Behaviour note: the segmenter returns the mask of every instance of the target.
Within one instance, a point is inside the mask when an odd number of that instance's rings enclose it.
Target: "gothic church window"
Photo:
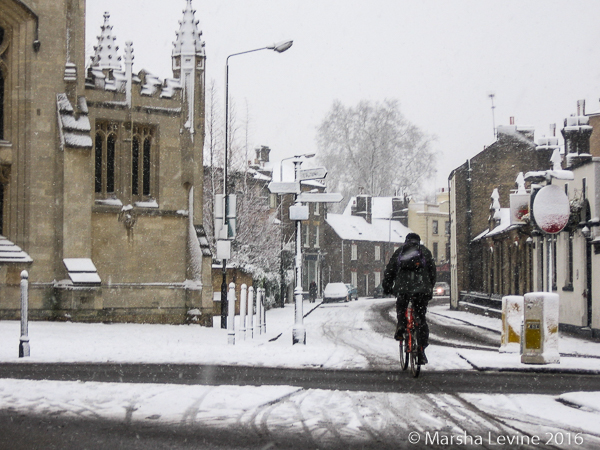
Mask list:
[[[146,200],[152,197],[152,178],[153,154],[153,141],[154,129],[147,127],[136,126],[134,129],[134,136],[132,140],[131,179],[132,194],[139,200]]]
[[[116,171],[117,149],[118,136],[117,134],[119,127],[117,123],[97,123],[94,147],[94,178],[95,192],[98,197],[114,197],[116,190]]]
[[[139,195],[139,158],[140,142],[138,136],[134,136],[132,142],[132,195]]]

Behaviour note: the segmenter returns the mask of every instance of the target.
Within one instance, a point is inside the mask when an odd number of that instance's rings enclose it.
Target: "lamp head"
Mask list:
[[[586,239],[590,237],[591,236],[591,232],[587,225],[581,229],[581,233]]]
[[[282,53],[286,51],[293,45],[293,41],[289,40],[291,41],[284,41],[271,45],[273,46],[268,46],[267,49],[271,49],[279,53]]]

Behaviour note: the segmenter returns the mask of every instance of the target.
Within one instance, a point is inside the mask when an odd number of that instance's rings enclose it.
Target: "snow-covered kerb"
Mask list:
[[[524,317],[523,340],[521,362],[528,364],[541,364],[556,363],[560,362],[560,358],[558,350],[559,304],[559,298],[558,294],[543,292],[534,292],[525,294],[524,299]]]
[[[520,351],[521,333],[521,327],[523,320],[523,314],[524,296],[506,296],[502,298],[502,324],[501,345],[499,351],[505,353],[516,353]]]

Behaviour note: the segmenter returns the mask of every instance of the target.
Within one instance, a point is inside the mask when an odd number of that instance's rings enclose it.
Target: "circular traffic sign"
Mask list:
[[[570,211],[569,199],[563,190],[559,186],[553,185],[548,185],[541,189],[535,197],[533,204],[533,213],[536,224],[546,233],[555,234],[561,232],[567,224],[569,219]]]

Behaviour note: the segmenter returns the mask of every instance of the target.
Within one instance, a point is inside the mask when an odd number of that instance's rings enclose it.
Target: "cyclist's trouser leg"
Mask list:
[[[398,324],[398,328],[402,330],[402,331],[406,330],[407,323],[406,314],[407,307],[410,299],[410,296],[406,294],[398,294],[396,302],[396,309]]]
[[[415,294],[413,298],[414,310],[415,318],[417,323],[419,344],[424,348],[428,346],[429,334],[429,328],[426,319],[426,315],[428,303],[430,299],[430,296],[426,294]]]

